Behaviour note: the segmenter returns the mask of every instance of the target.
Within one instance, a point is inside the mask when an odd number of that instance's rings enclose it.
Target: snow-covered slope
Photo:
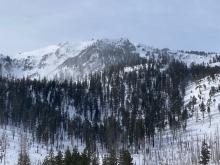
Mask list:
[[[11,58],[0,54],[0,74],[4,76],[11,76],[19,78],[25,77],[34,78],[41,78],[45,77],[49,79],[55,78],[60,80],[73,78],[75,80],[83,77],[92,72],[99,71],[106,66],[124,61],[130,59],[138,57],[147,58],[159,58],[164,55],[185,62],[188,66],[192,63],[201,64],[209,64],[212,66],[219,65],[219,54],[213,53],[193,52],[175,51],[167,49],[160,50],[140,44],[133,44],[129,41],[125,39],[119,40],[101,40],[84,42],[76,44],[70,43],[65,43],[51,46],[37,50],[18,54],[13,58]],[[138,153],[134,152],[132,154],[135,163],[138,165],[148,164],[153,165],[165,164],[170,165],[176,165],[181,164],[188,165],[197,163],[200,155],[201,142],[205,138],[209,144],[212,144],[211,153],[212,151],[211,164],[217,164],[216,159],[220,153],[216,153],[220,143],[220,134],[218,130],[220,119],[219,105],[220,101],[220,75],[216,75],[215,78],[208,77],[189,83],[186,89],[186,94],[184,100],[184,107],[188,109],[189,117],[185,131],[180,129],[175,132],[168,130],[155,136],[155,141],[154,148],[150,141],[143,143]],[[0,137],[7,136],[7,155],[5,160],[6,164],[16,164],[19,151],[20,133],[25,134],[21,129],[8,126],[5,128],[0,128]],[[29,152],[30,157],[33,164],[39,164],[50,151],[51,145],[34,143],[27,132]],[[74,146],[76,142],[72,143],[66,139],[66,142],[60,141],[59,146],[52,146],[55,152],[60,149],[64,151],[68,145]],[[138,65],[134,67],[126,67],[124,70],[128,72],[133,69],[138,69],[142,65]],[[200,112],[202,102],[205,106],[205,113]],[[100,158],[104,156],[105,151],[100,153]],[[83,148],[83,144],[79,144],[78,149]],[[210,112],[207,110],[210,106]],[[1,164],[5,161],[0,161]],[[10,160],[12,156],[14,159]]]
[[[18,78],[26,77],[31,78],[41,79],[45,77],[48,79],[74,79],[72,80],[80,79],[86,75],[96,71],[102,70],[105,66],[125,61],[129,59],[132,60],[133,57],[137,57],[137,54],[135,54],[135,48],[133,44],[127,39],[114,40],[102,39],[104,40],[95,40],[78,43],[68,43],[68,42],[61,44],[49,46],[45,48],[28,52],[20,53],[10,58],[8,57],[1,56],[0,60],[2,75],[5,76],[10,76]]]
[[[148,58],[148,59],[153,57],[154,58],[158,58],[162,56],[167,55],[171,58],[181,61],[185,63],[189,66],[193,63],[196,64],[202,64],[206,65],[209,64],[212,66],[220,65],[219,60],[219,58],[220,54],[218,53],[211,52],[195,51],[171,50],[167,48],[161,49],[159,49],[141,44],[135,44],[136,50],[136,51],[141,57]]]
[[[134,161],[132,161],[138,165],[144,165],[144,161],[148,165],[158,165],[162,164],[169,165],[188,165],[195,164],[199,161],[201,144],[204,138],[211,147],[210,150],[212,154],[210,164],[213,165],[218,164],[216,160],[219,153],[217,152],[220,142],[220,134],[219,130],[220,122],[220,112],[218,106],[220,102],[220,75],[215,75],[214,79],[209,76],[197,81],[191,82],[187,85],[185,99],[184,97],[185,108],[187,108],[189,113],[189,118],[187,122],[187,126],[185,132],[181,129],[175,132],[168,130],[155,136],[154,148],[150,141],[146,141],[141,147],[138,153],[134,152],[132,154]],[[34,142],[29,133],[24,133],[21,128],[9,127],[0,128],[0,137],[7,136],[6,164],[12,165],[16,164],[20,147],[20,142],[21,134],[27,136],[28,150],[32,164],[39,164],[51,150],[51,147],[55,153],[59,150],[63,151],[69,146],[76,146],[82,152],[84,145],[77,141],[70,141],[68,140],[60,141],[57,146],[51,146],[48,144],[41,144]],[[202,101],[205,106],[204,118],[200,108]],[[100,150],[99,157],[101,160],[107,152]],[[195,100],[193,105],[192,103],[193,97]],[[210,113],[206,110],[210,107]],[[1,163],[0,164],[4,164],[4,159]],[[15,158],[12,161],[11,157]]]
[[[219,60],[216,60],[219,55],[215,53],[193,52],[175,51],[167,49],[162,49],[162,50],[140,44],[131,43],[128,39],[111,40],[107,39],[103,39],[101,40],[93,40],[84,42],[76,43],[71,43],[67,42],[28,52],[20,53],[10,57],[8,57],[1,55],[0,58],[0,74],[4,76],[16,77],[17,78],[27,77],[33,79],[41,79],[45,77],[48,79],[56,79],[60,80],[67,79],[71,79],[75,80],[80,79],[93,72],[102,70],[104,68],[109,65],[127,61],[138,57],[143,58],[159,58],[164,55],[183,61],[189,65],[192,63],[203,64],[211,64],[211,66],[219,65]]]
[[[23,129],[17,127],[9,126],[3,126],[5,127],[0,127],[0,138],[1,136],[0,145],[0,165],[17,165],[18,162],[18,158],[22,143],[25,141],[28,155],[29,155],[30,159],[32,165],[41,165],[46,156],[47,155],[52,152],[55,154],[59,151],[63,151],[69,148],[71,149],[75,147],[81,152],[82,152],[85,147],[79,140],[75,140],[75,139],[71,141],[67,139],[67,136],[64,136],[64,138],[62,141],[58,141],[55,145],[46,144],[37,142],[33,140],[31,132],[24,131]]]
[[[186,131],[181,129],[174,132],[169,130],[166,131],[157,135],[156,134],[154,146],[148,143],[142,146],[142,148],[139,153],[134,153],[133,157],[136,163],[142,165],[142,164],[157,165],[161,164],[170,165],[187,165],[196,164],[200,161],[202,140],[204,140],[208,143],[211,156],[210,160],[209,165],[216,165],[220,163],[219,160],[220,128],[220,76],[219,74],[213,79],[209,76],[197,81],[189,83],[186,89],[186,94],[184,100],[185,108],[189,109],[188,110],[189,116],[187,123]],[[204,114],[201,110],[201,105],[203,101],[205,108]],[[208,109],[210,106],[210,112]]]
[[[18,68],[18,72],[14,72],[14,76],[20,78],[22,77],[37,78],[37,79],[46,77],[46,78],[50,79],[55,77],[59,72],[59,66],[69,58],[76,56],[84,49],[93,43],[93,41],[88,41],[90,42],[83,42],[76,44],[65,43],[51,46],[41,49],[29,52],[19,53],[21,54],[16,55],[16,59],[18,59],[19,63]]]

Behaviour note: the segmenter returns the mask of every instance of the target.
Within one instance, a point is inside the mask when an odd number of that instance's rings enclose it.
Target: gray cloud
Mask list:
[[[201,50],[220,51],[219,42],[220,44],[220,22],[219,18],[220,10],[220,0],[128,0],[52,0],[39,0],[35,1],[25,0],[0,0],[0,52],[13,53],[30,50],[64,41],[72,41],[72,42],[94,38],[115,38],[126,37],[134,41],[139,41],[157,47],[167,47],[175,49],[194,49]]]

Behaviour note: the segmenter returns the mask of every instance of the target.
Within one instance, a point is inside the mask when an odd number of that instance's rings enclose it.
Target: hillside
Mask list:
[[[200,51],[178,51],[166,49],[158,49],[140,44],[132,43],[127,39],[110,40],[108,39],[103,39],[99,40],[95,40],[87,41],[79,43],[61,43],[57,45],[53,45],[40,49],[28,52],[25,52],[10,56],[0,55],[0,74],[4,76],[11,77],[20,78],[27,77],[31,79],[43,79],[43,78],[60,80],[71,79],[75,81],[83,78],[94,72],[103,70],[106,67],[115,64],[123,62],[130,63],[130,65],[136,61],[141,59],[160,58],[160,56],[169,56],[169,58],[174,58],[180,61],[182,61],[188,65],[192,63],[199,64],[209,64],[212,66],[219,65],[219,54],[215,53],[208,53]]]
[[[210,163],[215,165],[220,159],[218,148],[220,143],[218,129],[220,114],[219,108],[220,104],[220,68],[219,64],[220,58],[219,53],[210,53],[199,51],[177,51],[166,49],[158,49],[139,44],[131,43],[128,39],[113,40],[103,39],[84,42],[78,44],[64,43],[29,52],[21,53],[12,57],[1,55],[0,60],[1,71],[0,84],[0,120],[1,126],[0,135],[2,139],[0,146],[1,163],[16,164],[21,147],[27,152],[33,165],[42,163],[48,154],[48,161],[60,151],[66,156],[67,149],[75,148],[80,152],[77,158],[84,160],[97,161],[102,164],[114,155],[113,150],[120,161],[122,153],[129,154],[133,157],[133,162],[139,165],[148,164],[152,165],[167,164],[171,165],[184,164],[195,164],[199,162],[202,142],[204,140],[208,143],[211,154]],[[14,160],[10,160],[13,154]]]

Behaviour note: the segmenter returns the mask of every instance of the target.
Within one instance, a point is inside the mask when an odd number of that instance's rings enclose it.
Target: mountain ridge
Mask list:
[[[128,39],[123,38],[114,40],[110,39],[103,39],[93,40],[76,43],[65,42],[39,49],[27,52],[19,53],[14,56],[5,56],[1,54],[0,59],[0,75],[7,77],[22,78],[24,77],[34,79],[44,79],[42,78],[62,80],[69,79],[76,80],[81,79],[86,76],[97,71],[101,71],[107,66],[114,64],[136,60],[139,58],[149,59],[152,58],[157,58],[160,56],[167,55],[173,58],[181,61],[189,65],[193,63],[203,64],[201,63],[210,64],[214,66],[219,65],[218,60],[214,60],[214,58],[218,59],[219,54],[215,53],[207,53],[200,51],[180,51],[170,50],[166,48],[164,49],[159,49],[144,45],[144,44],[130,42]]]

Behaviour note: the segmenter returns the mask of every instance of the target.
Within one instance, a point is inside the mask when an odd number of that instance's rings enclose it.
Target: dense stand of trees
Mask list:
[[[209,76],[214,79],[214,75],[217,74],[219,74],[220,72],[220,67],[218,66],[213,67],[209,66],[205,66],[204,64],[202,65],[194,64],[192,63],[190,68],[190,72],[193,78],[193,79],[197,79],[198,80],[206,76]]]
[[[194,65],[190,68],[178,61],[172,60],[165,56],[161,56],[160,60],[151,59],[147,61],[140,61],[140,65],[127,72],[124,68],[125,64],[118,64],[107,69],[102,72],[91,75],[85,80],[76,82],[68,81],[61,82],[42,80],[41,81],[25,79],[14,79],[0,78],[0,123],[21,126],[32,131],[33,138],[39,142],[56,144],[56,141],[62,140],[66,134],[70,140],[74,138],[79,139],[86,144],[87,150],[91,151],[95,151],[97,142],[104,148],[109,150],[121,147],[127,149],[134,145],[137,152],[146,137],[154,143],[154,136],[156,132],[163,131],[164,127],[168,127],[174,131],[180,128],[186,128],[187,111],[183,107],[183,99],[185,92],[185,86],[190,78],[204,75],[208,72],[217,73],[218,69],[198,65]]]
[[[179,89],[185,89],[181,87],[184,76],[176,73],[186,73],[187,71],[185,64],[174,61],[166,71],[161,72],[159,65],[153,62],[149,62],[146,67],[141,67],[137,70],[129,72],[124,72],[120,66],[110,68],[106,71],[92,75],[86,81],[60,83],[55,81],[32,81],[27,79],[17,80],[8,80],[1,77],[0,84],[0,89],[2,94],[0,100],[0,122],[3,124],[11,124],[31,129],[35,138],[39,141],[49,142],[49,140],[53,143],[62,134],[63,130],[68,133],[69,137],[82,139],[90,149],[95,150],[95,142],[100,142],[105,148],[116,147],[117,143],[121,143],[126,146],[134,144],[138,146],[146,134],[149,138],[153,137],[157,129],[160,130],[164,128],[169,118],[169,123],[172,128],[177,125],[181,125],[182,120],[182,100],[183,92]],[[73,118],[69,117],[71,109],[67,110],[69,106],[74,107],[76,114]],[[169,105],[166,104],[169,100]]]
[[[72,153],[69,149],[67,149],[64,154],[60,151],[55,155],[54,154],[52,150],[49,155],[45,158],[42,164],[45,165],[98,165],[98,162],[96,157],[95,157],[85,150],[83,153],[79,153],[77,149],[73,149]]]
[[[55,155],[54,156],[53,152],[52,150],[48,156],[47,155],[43,162],[43,165],[99,165],[99,158],[90,153],[86,150],[83,151],[85,152],[79,153],[77,149],[73,149],[73,151],[71,151],[68,149],[64,152],[66,153],[63,153],[60,151]],[[108,153],[105,156],[102,161],[102,164],[105,165],[133,165],[133,160],[129,151],[125,150],[121,150],[119,154],[115,154],[117,153],[113,150]]]

